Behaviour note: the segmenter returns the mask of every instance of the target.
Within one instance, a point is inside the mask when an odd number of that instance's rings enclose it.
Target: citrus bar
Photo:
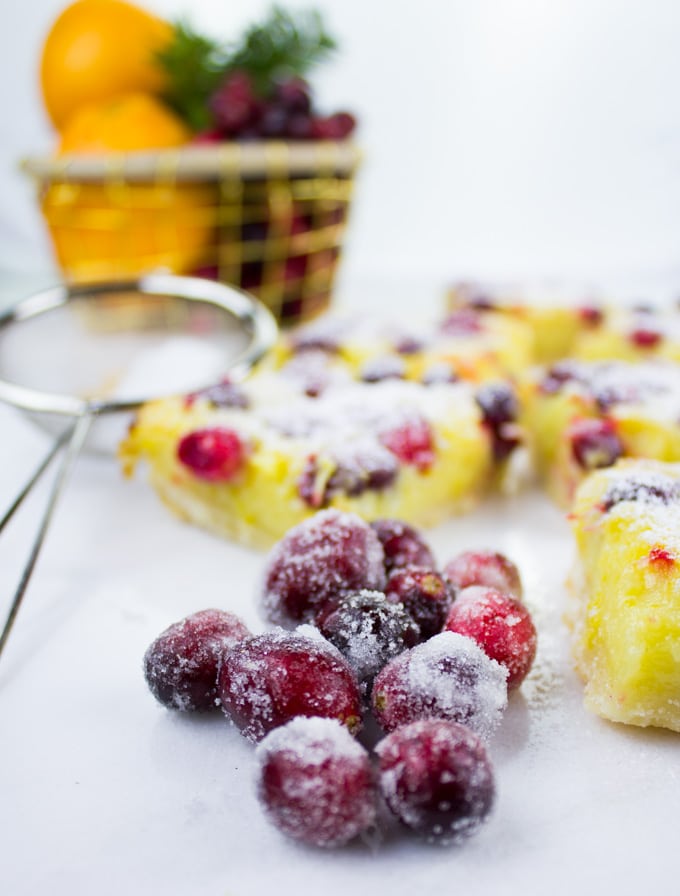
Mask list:
[[[585,702],[589,709],[610,720],[641,726],[660,726],[680,731],[680,465],[644,460],[622,460],[614,467],[591,474],[578,489],[571,519],[581,561],[572,617],[576,666],[585,681]]]
[[[666,461],[680,461],[680,364],[662,360],[651,360],[635,363],[620,361],[588,362],[571,360],[557,363],[527,376],[522,387],[523,423],[531,437],[536,465],[553,497],[564,506],[568,505],[578,484],[590,470],[610,466],[621,457],[643,457]]]

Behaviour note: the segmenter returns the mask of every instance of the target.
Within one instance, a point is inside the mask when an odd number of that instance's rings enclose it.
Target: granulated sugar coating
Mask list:
[[[328,599],[345,592],[365,589],[382,591],[385,583],[384,554],[378,535],[357,515],[331,510],[322,511],[294,528],[272,549],[267,564],[263,600],[266,617],[277,624],[288,625],[311,620],[316,610]]]
[[[275,826],[288,836],[308,844],[324,847],[335,847],[343,845],[372,826],[376,816],[376,790],[368,753],[348,732],[346,728],[334,720],[317,718],[297,718],[271,732],[258,747],[256,755],[259,762],[258,795],[266,813]]]
[[[168,708],[184,711],[213,709],[216,705],[217,697],[216,684],[219,664],[223,655],[238,643],[249,637],[250,633],[243,622],[232,613],[215,609],[207,609],[191,615],[169,627],[148,648],[144,657],[144,675],[149,688],[158,701]]]
[[[360,683],[370,692],[370,686],[378,672],[394,657],[418,643],[420,639],[420,629],[411,616],[402,605],[389,602],[381,592],[363,590],[341,597],[327,612],[323,612],[317,620],[321,633],[340,650],[355,673]]]
[[[507,670],[494,660],[490,659],[473,640],[452,632],[444,632],[393,659],[376,678],[371,699],[375,716],[384,731],[392,731],[399,726],[428,717],[444,719],[465,724],[484,739],[488,739],[499,724],[507,703]]]
[[[390,734],[375,747],[379,762],[379,786],[389,808],[402,823],[429,841],[447,845],[461,842],[475,832],[488,815],[494,802],[495,788],[492,768],[482,742],[470,729],[454,722],[426,718],[400,728]]]
[[[353,734],[361,727],[361,703],[358,686],[354,674],[338,650],[320,637],[308,637],[298,632],[289,632],[279,629],[249,639],[240,644],[226,656],[219,673],[218,692],[224,711],[250,741],[259,741],[270,731],[297,716],[319,716],[340,720]]]

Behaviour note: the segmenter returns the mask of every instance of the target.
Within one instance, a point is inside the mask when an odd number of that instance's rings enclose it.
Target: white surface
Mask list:
[[[359,138],[367,157],[359,180],[347,262],[348,274],[405,276],[426,274],[441,281],[459,275],[618,277],[664,274],[680,279],[677,250],[680,239],[680,105],[676,99],[680,74],[680,4],[675,0],[434,0],[417,3],[372,2],[370,19],[365,0],[286,0],[289,7],[319,6],[342,45],[341,53],[314,77],[321,109],[352,108],[361,118]],[[29,185],[16,171],[18,157],[52,148],[53,138],[42,111],[37,79],[38,61],[44,35],[66,0],[34,0],[12,4],[6,0],[8,25],[0,31],[0,197],[0,267],[45,265],[50,251]],[[234,3],[211,0],[146,0],[145,5],[167,17],[185,13],[208,32],[228,39],[265,10],[270,0]]]
[[[0,667],[0,834],[3,895],[102,896],[161,894],[165,896],[262,896],[266,894],[377,894],[541,894],[674,892],[677,885],[678,737],[668,732],[635,730],[606,724],[582,710],[579,686],[571,670],[562,615],[565,597],[562,584],[571,559],[571,543],[563,516],[538,494],[492,504],[428,533],[440,562],[467,546],[488,545],[506,552],[519,563],[539,632],[539,655],[533,676],[513,699],[492,746],[500,798],[491,820],[477,837],[458,849],[431,848],[395,835],[376,848],[360,845],[334,852],[319,852],[290,844],[265,822],[252,792],[253,750],[221,716],[188,718],[161,709],[146,690],[140,666],[145,647],[165,626],[188,613],[212,605],[240,612],[252,629],[262,629],[255,598],[264,558],[177,522],[164,510],[141,477],[125,482],[112,460],[81,458],[76,467]],[[6,506],[45,445],[45,437],[4,407],[0,409],[0,507]],[[23,553],[45,495],[43,486],[0,540],[0,592],[3,609],[14,587]]]

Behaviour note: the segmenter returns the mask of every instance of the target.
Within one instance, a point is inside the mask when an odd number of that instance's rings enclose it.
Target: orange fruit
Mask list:
[[[188,142],[192,135],[181,120],[163,103],[151,95],[143,93],[130,93],[109,99],[80,106],[67,120],[61,132],[58,150],[59,154],[161,149],[178,146]]]
[[[48,115],[57,128],[61,128],[69,116],[82,104],[107,99],[119,94],[133,91],[160,92],[164,85],[164,74],[154,55],[172,39],[173,28],[169,23],[123,0],[77,0],[62,12],[52,26],[45,42],[41,58],[40,75],[43,98]]]

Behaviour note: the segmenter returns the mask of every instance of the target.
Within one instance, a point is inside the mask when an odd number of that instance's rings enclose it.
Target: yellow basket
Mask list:
[[[263,141],[245,144],[229,143],[154,152],[26,159],[21,167],[37,181],[40,205],[49,230],[58,263],[67,281],[81,283],[132,277],[159,270],[212,277],[240,287],[259,297],[283,324],[293,324],[317,315],[329,305],[345,232],[359,154],[353,143]]]

